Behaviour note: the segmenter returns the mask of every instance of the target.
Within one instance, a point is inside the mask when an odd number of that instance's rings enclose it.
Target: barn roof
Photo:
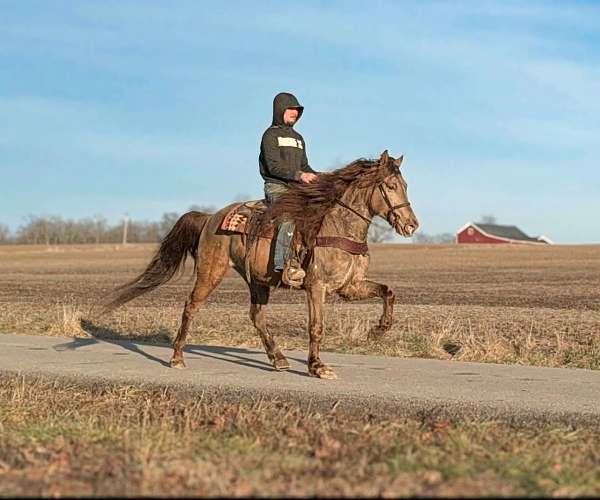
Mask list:
[[[476,222],[471,224],[489,235],[490,235],[513,240],[524,241],[539,242],[538,238],[532,238],[527,235],[516,226],[511,226]]]

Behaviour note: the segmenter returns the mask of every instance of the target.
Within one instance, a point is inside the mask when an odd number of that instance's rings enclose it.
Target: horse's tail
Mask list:
[[[200,236],[211,216],[202,212],[190,211],[179,218],[171,230],[163,239],[158,250],[144,271],[133,280],[120,286],[114,290],[105,303],[102,312],[109,312],[146,293],[168,282],[182,268],[188,253],[194,260],[194,271],[196,270],[198,249]]]

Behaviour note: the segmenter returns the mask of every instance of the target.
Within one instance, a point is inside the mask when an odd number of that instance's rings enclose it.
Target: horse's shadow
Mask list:
[[[92,338],[76,338],[72,341],[54,346],[55,351],[74,350],[102,342],[119,346],[131,352],[142,356],[165,367],[171,367],[168,362],[147,352],[141,348],[145,345],[151,346],[170,347],[172,343],[169,334],[165,329],[161,329],[155,334],[144,337],[144,341],[133,341],[129,338],[123,338],[122,334],[110,328],[97,325],[89,320],[81,319],[81,328]],[[184,352],[199,357],[206,357],[239,365],[258,369],[269,372],[275,371],[271,364],[248,357],[256,352],[244,348],[213,346],[189,345],[184,348]],[[288,372],[307,377],[307,373],[289,369]],[[305,364],[305,360],[290,358]]]

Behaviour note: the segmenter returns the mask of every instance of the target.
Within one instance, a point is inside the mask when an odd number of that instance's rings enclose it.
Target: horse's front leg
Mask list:
[[[393,291],[387,285],[378,283],[371,281],[365,280],[359,282],[351,283],[342,289],[338,291],[339,296],[347,300],[362,300],[375,297],[380,297],[383,301],[383,312],[378,324],[369,330],[368,338],[379,338],[390,329],[393,323],[393,309],[395,298]]]
[[[308,371],[310,376],[327,379],[333,379],[337,378],[336,374],[326,365],[320,359],[320,346],[324,330],[323,309],[325,298],[325,288],[323,284],[319,283],[311,283],[307,288],[307,298],[309,314],[309,344]]]

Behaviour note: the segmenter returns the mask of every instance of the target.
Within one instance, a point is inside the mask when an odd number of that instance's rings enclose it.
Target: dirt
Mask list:
[[[375,299],[359,303],[346,303],[331,296],[327,310],[327,329],[323,349],[344,352],[462,359],[476,361],[595,368],[600,367],[600,245],[566,246],[482,245],[372,245],[370,278],[392,286],[396,294],[395,325],[382,341],[375,343],[366,341],[366,331],[379,317],[381,304]],[[96,318],[89,312],[108,292],[142,271],[157,245],[134,245],[28,246],[0,246],[0,330],[17,333],[80,334],[169,342],[176,331],[184,302],[193,285],[190,261],[182,278],[134,301],[106,318]],[[196,316],[188,341],[195,343],[256,346],[261,345],[248,319],[249,294],[242,279],[231,270]],[[307,343],[304,293],[280,289],[273,292],[269,310],[270,326],[283,348],[305,348]]]

